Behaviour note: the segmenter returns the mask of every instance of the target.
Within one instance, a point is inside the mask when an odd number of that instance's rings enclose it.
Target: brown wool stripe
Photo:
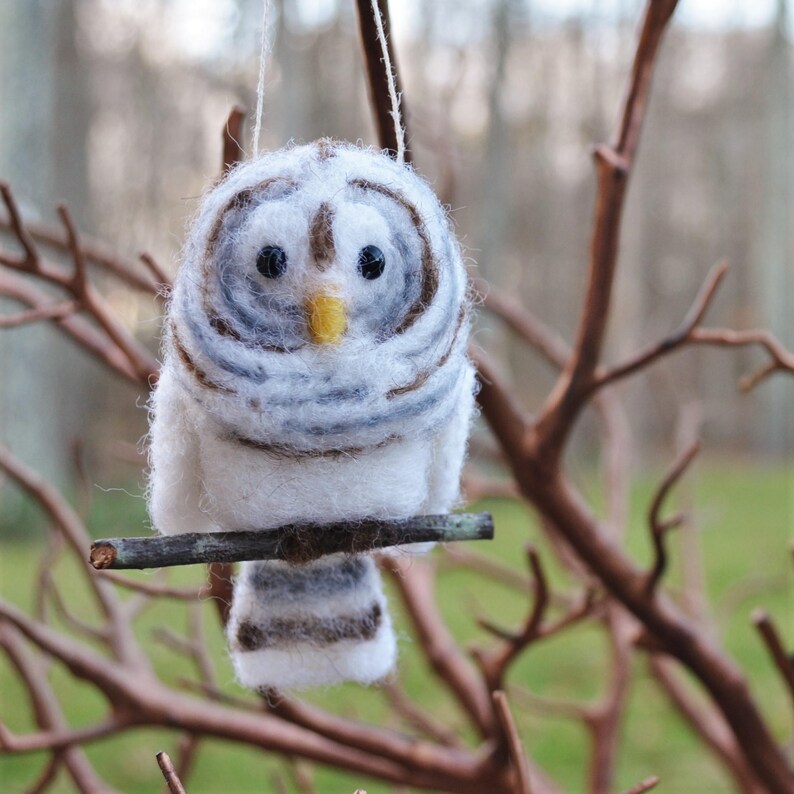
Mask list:
[[[335,257],[335,247],[333,235],[333,220],[335,212],[332,206],[328,202],[323,202],[310,222],[309,238],[310,252],[317,268],[321,271],[327,269]]]
[[[172,321],[171,328],[172,342],[179,357],[185,367],[201,385],[208,389],[230,393],[235,393],[233,389],[219,384],[210,379],[208,375],[195,363],[181,341],[177,332],[175,324]]]
[[[406,210],[420,238],[422,245],[422,272],[420,294],[418,298],[410,308],[400,325],[395,329],[395,333],[402,333],[414,324],[423,313],[426,306],[430,304],[438,288],[438,266],[433,253],[428,234],[419,212],[415,206],[398,192],[388,187],[365,179],[358,178],[350,181],[350,185],[363,190],[377,193],[393,201]]]
[[[394,388],[386,393],[386,398],[391,399],[418,389],[427,381],[431,373],[428,371],[423,371],[417,375],[415,379],[406,385]],[[454,333],[451,341],[447,349],[436,363],[435,368],[437,370],[444,366],[450,357],[457,341],[459,333],[467,313],[464,305],[459,313]]]
[[[207,259],[214,253],[227,213],[237,210],[246,209],[254,199],[260,197],[266,199],[277,198],[292,192],[298,188],[299,184],[293,180],[285,177],[278,176],[269,178],[255,185],[243,189],[231,197],[218,215],[213,226],[207,241]],[[277,192],[276,188],[281,188]]]
[[[294,646],[300,644],[307,644],[317,647],[325,647],[341,641],[352,640],[364,641],[371,640],[375,635],[382,622],[382,609],[378,603],[373,603],[368,610],[355,615],[330,618],[274,618],[260,625],[245,621],[240,624],[236,633],[237,650],[247,652],[283,646]]]
[[[255,449],[276,458],[296,459],[311,458],[325,458],[354,457],[386,446],[396,441],[401,440],[401,436],[392,435],[377,443],[369,446],[341,448],[322,450],[318,449],[312,450],[302,450],[291,446],[265,442],[248,438],[232,432],[224,440]]]

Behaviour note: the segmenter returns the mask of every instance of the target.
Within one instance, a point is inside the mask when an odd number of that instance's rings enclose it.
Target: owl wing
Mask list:
[[[171,369],[164,367],[153,398],[150,443],[149,510],[155,529],[164,534],[213,531],[217,529],[207,514],[200,509],[204,495],[202,484],[199,449],[199,439],[191,420],[195,408],[180,387]]]

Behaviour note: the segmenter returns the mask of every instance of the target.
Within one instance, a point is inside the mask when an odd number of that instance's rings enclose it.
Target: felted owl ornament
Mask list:
[[[270,153],[238,166],[205,196],[191,228],[168,309],[162,373],[152,400],[150,510],[154,528],[163,533],[242,530],[273,531],[286,524],[392,519],[447,512],[456,502],[473,403],[474,373],[466,353],[469,326],[466,275],[449,220],[431,189],[411,168],[373,150],[324,140]],[[396,645],[377,569],[371,555],[334,555],[301,565],[272,561],[242,563],[226,631],[237,676],[246,687],[297,689],[349,680],[371,684],[394,667]]]

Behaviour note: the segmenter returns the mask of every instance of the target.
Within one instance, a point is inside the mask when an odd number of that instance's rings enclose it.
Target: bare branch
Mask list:
[[[516,775],[515,794],[532,794],[531,789],[528,763],[518,733],[517,729],[504,692],[499,690],[492,692],[494,706],[503,734],[513,769]]]
[[[66,205],[60,204],[57,209],[66,230],[69,250],[74,264],[74,273],[67,286],[75,297],[95,319],[111,340],[128,359],[133,369],[144,384],[157,376],[158,366],[156,360],[138,344],[134,338],[115,318],[88,280],[84,254],[74,225]]]
[[[549,602],[549,594],[546,578],[536,550],[533,546],[528,546],[526,551],[532,578],[534,597],[533,605],[521,631],[516,634],[511,634],[498,629],[487,622],[480,621],[481,625],[504,640],[501,646],[489,652],[475,649],[473,652],[483,674],[486,683],[490,691],[494,692],[503,688],[504,677],[509,666],[539,635],[544,615]]]
[[[34,242],[26,226],[22,220],[16,201],[8,184],[0,181],[0,193],[8,211],[9,217],[8,225],[25,251],[25,256],[20,262],[4,255],[0,258],[0,262],[9,266],[16,267],[26,270],[34,270],[38,261],[38,253]]]
[[[409,698],[407,694],[397,682],[387,680],[382,684],[381,689],[395,713],[404,719],[407,724],[443,745],[453,747],[460,747],[461,743],[456,733],[452,730],[447,728],[423,710]]]
[[[169,755],[164,751],[156,753],[156,759],[167,785],[168,789],[171,794],[186,794],[185,790]]]
[[[244,157],[242,145],[242,140],[246,110],[243,106],[235,105],[230,112],[222,134],[222,149],[223,153],[222,166],[222,171],[224,175],[237,163],[241,161]]]
[[[533,315],[515,298],[490,284],[482,278],[474,278],[469,281],[472,288],[487,310],[499,317],[516,335],[540,353],[549,363],[558,368],[563,368],[571,353],[570,348],[555,331]]]
[[[56,697],[41,666],[40,660],[34,657],[27,648],[18,632],[7,625],[0,624],[0,644],[6,652],[8,658],[25,684],[31,702],[38,727],[44,730],[63,730],[66,726],[66,721]],[[43,791],[61,763],[65,766],[78,790],[87,792],[94,791],[111,791],[94,770],[83,750],[76,746],[70,746],[52,755],[51,763],[39,779],[33,789]],[[3,731],[3,737],[8,740],[9,732]]]
[[[714,706],[700,698],[695,700],[676,674],[675,663],[670,659],[654,654],[649,657],[649,666],[653,677],[666,694],[673,706],[729,772],[744,794],[761,794],[764,790],[755,777],[745,761],[725,719]]]
[[[370,103],[380,148],[387,150],[392,157],[396,157],[398,146],[388,88],[388,76],[380,46],[373,14],[371,0],[356,0],[360,42],[365,62]],[[388,0],[378,0],[377,4],[382,20],[388,52],[393,68],[398,97],[402,94],[401,80],[392,41]],[[409,140],[406,108],[404,100],[400,103],[402,122],[407,140]],[[411,163],[410,147],[405,148],[405,163]]]
[[[647,579],[646,588],[649,595],[653,593],[667,565],[667,555],[664,540],[665,534],[670,530],[680,525],[684,518],[679,515],[666,520],[661,519],[661,511],[665,501],[674,486],[685,472],[700,450],[700,441],[695,441],[681,454],[663,480],[652,502],[649,512],[648,521],[654,548],[654,562]]]
[[[665,30],[677,4],[677,0],[652,0],[646,4],[645,15],[619,123],[610,145],[597,147],[595,154],[598,189],[592,239],[587,292],[582,312],[573,355],[551,393],[536,425],[535,443],[545,458],[559,459],[568,436],[586,400],[598,364],[606,329],[617,262],[618,242],[628,177],[633,166],[645,113],[656,55]]]
[[[57,320],[62,319],[76,311],[78,307],[74,301],[66,301],[24,311],[11,315],[0,316],[0,328],[8,328],[15,327],[43,320]]]
[[[209,595],[209,589],[206,585],[198,588],[184,587],[176,587],[135,580],[126,575],[110,570],[100,570],[96,573],[100,578],[108,580],[121,587],[149,596],[161,598],[170,598],[179,600],[194,601]]]
[[[55,322],[69,334],[75,342],[111,369],[136,385],[140,385],[140,378],[131,365],[128,358],[112,343],[103,335],[97,332],[95,328],[80,318],[73,315],[68,315],[62,318],[52,318]],[[28,281],[0,273],[0,293],[16,300],[36,310],[42,310],[49,306],[51,301],[47,294],[31,285]]]
[[[712,267],[687,314],[679,327],[664,339],[640,352],[624,363],[606,370],[597,377],[592,386],[595,390],[642,370],[663,356],[677,349],[688,342],[693,341],[693,333],[706,313],[719,287],[729,268],[728,262],[722,261]]]
[[[659,776],[653,776],[649,777],[632,787],[624,791],[623,794],[642,794],[656,787],[660,780]]]
[[[421,542],[444,542],[489,539],[493,538],[493,520],[489,513],[422,516],[396,521],[369,519],[353,523],[285,525],[267,533],[259,530],[203,533],[188,533],[171,536],[100,539],[91,545],[90,562],[95,569],[115,568],[120,569],[162,567],[212,562],[234,562],[248,560],[276,559],[304,563],[328,554],[343,553],[361,553],[381,548]]]
[[[753,374],[745,377],[740,382],[740,387],[744,392],[749,391],[771,374],[778,371],[783,372],[794,373],[794,354],[788,352],[770,332],[765,330],[755,330],[737,331],[729,329],[711,328],[706,329],[698,328],[693,331],[691,338],[694,343],[726,347],[737,347],[755,345],[762,346],[773,360]]]
[[[142,252],[139,256],[140,261],[144,264],[151,273],[154,278],[157,285],[159,294],[167,294],[170,290],[172,286],[172,282],[170,278],[155,260],[153,256],[146,252]]]
[[[455,642],[441,618],[433,597],[434,571],[429,563],[416,559],[401,561],[390,558],[382,558],[382,566],[393,578],[418,637],[423,652],[441,681],[452,691],[483,737],[488,738],[496,734],[495,717],[487,690]]]
[[[794,656],[786,651],[778,633],[768,613],[761,608],[753,612],[752,621],[762,638],[785,684],[790,697],[794,703]]]

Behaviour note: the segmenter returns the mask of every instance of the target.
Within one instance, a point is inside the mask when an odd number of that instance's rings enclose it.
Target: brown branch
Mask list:
[[[29,309],[15,314],[10,315],[0,316],[0,329],[16,327],[27,324],[44,320],[57,320],[62,319],[73,313],[78,309],[77,304],[73,301],[66,301],[36,308]]]
[[[526,550],[528,561],[532,576],[532,589],[534,593],[533,605],[521,631],[515,634],[510,634],[497,629],[486,622],[480,622],[483,627],[500,636],[504,641],[501,646],[490,651],[474,649],[473,653],[483,674],[485,682],[491,692],[502,691],[506,672],[511,663],[538,637],[543,619],[549,602],[549,593],[546,578],[536,550],[533,546],[528,546]]]
[[[499,690],[492,692],[494,708],[500,724],[506,744],[512,767],[517,777],[513,791],[517,794],[532,794],[530,779],[529,768],[517,729],[504,692]]]
[[[232,167],[243,159],[244,155],[242,145],[244,125],[243,124],[247,109],[237,104],[231,109],[222,133],[222,174],[226,175]]]
[[[636,354],[629,360],[606,370],[597,377],[592,386],[593,389],[599,389],[609,384],[633,374],[647,367],[663,356],[677,349],[687,343],[693,341],[693,333],[703,318],[729,268],[728,262],[722,261],[712,267],[684,319],[678,328],[658,343],[652,345]]]
[[[559,368],[563,368],[571,353],[570,347],[555,331],[529,312],[518,300],[506,292],[495,287],[482,278],[472,278],[470,283],[475,295],[482,303],[484,307],[498,317],[520,338],[536,350],[552,365]]]
[[[62,318],[50,318],[56,323],[81,347],[118,374],[137,385],[141,384],[140,377],[133,369],[127,357],[94,328],[82,319],[73,315],[69,315]],[[25,280],[5,274],[0,274],[0,293],[20,302],[36,310],[41,310],[50,305],[50,299],[46,293],[37,289]]]
[[[185,790],[169,755],[165,751],[161,751],[156,754],[156,759],[167,785],[168,789],[171,794],[186,794]]]
[[[172,281],[166,272],[162,269],[153,256],[146,252],[142,252],[139,256],[140,261],[144,264],[151,273],[154,278],[158,288],[158,294],[163,295],[167,295],[170,291],[172,287]]]
[[[667,554],[664,539],[667,532],[681,524],[683,517],[679,515],[665,520],[661,519],[661,511],[668,496],[672,489],[685,472],[700,450],[700,441],[695,441],[680,455],[669,472],[665,476],[653,499],[649,512],[648,521],[654,548],[654,563],[648,575],[645,587],[648,594],[652,595],[666,568],[667,562]]]
[[[740,382],[740,388],[745,392],[749,391],[773,372],[786,372],[794,374],[794,355],[786,350],[782,345],[768,330],[753,330],[737,331],[729,329],[711,328],[704,329],[698,328],[693,331],[691,339],[693,343],[727,347],[737,347],[755,345],[763,347],[771,357],[771,362],[760,369],[756,373],[744,377]]]
[[[483,411],[492,430],[506,452],[513,450],[523,456],[528,448],[530,428],[523,411],[516,401],[507,385],[495,371],[487,357],[480,351],[470,348],[469,353],[476,366],[479,385],[477,400]]]
[[[412,701],[397,682],[387,680],[381,686],[381,690],[391,706],[393,711],[399,716],[410,726],[443,745],[453,747],[460,747],[461,743],[455,732],[441,724]]]
[[[648,661],[650,670],[654,679],[664,692],[680,716],[701,739],[725,768],[744,794],[761,794],[764,790],[745,761],[728,724],[716,708],[701,698],[696,701],[676,674],[675,663],[669,659],[655,654],[650,656]]]
[[[5,182],[0,182],[0,194],[8,212],[8,220],[7,225],[21,245],[25,253],[24,259],[18,261],[4,255],[0,255],[0,262],[12,267],[18,267],[24,270],[34,270],[38,261],[38,253],[35,243],[30,234],[27,227],[23,221],[18,207],[9,185]]]
[[[170,598],[178,600],[194,601],[209,595],[209,587],[205,585],[200,587],[177,587],[141,581],[133,579],[126,575],[110,570],[100,570],[95,574],[100,578],[108,580],[121,587],[146,595],[158,598]]]
[[[7,657],[24,683],[30,700],[38,727],[44,730],[62,730],[66,728],[66,721],[56,697],[41,666],[41,660],[34,657],[25,645],[18,631],[6,625],[0,624],[0,644],[6,652]],[[76,746],[70,746],[52,754],[50,765],[40,777],[32,791],[38,790],[43,791],[60,764],[64,765],[78,790],[82,792],[103,791],[111,792],[110,788],[99,777],[82,749]],[[9,736],[6,730],[5,737]]]
[[[0,229],[5,229],[12,233],[22,244],[26,252],[26,258],[34,259],[38,257],[36,241],[58,251],[68,251],[68,239],[63,230],[53,225],[23,221],[9,186],[5,183],[0,183],[0,191],[8,212],[8,218],[0,217]],[[133,262],[120,257],[103,242],[83,235],[81,239],[81,246],[84,256],[90,263],[99,267],[112,274],[129,286],[142,292],[153,295],[157,294],[157,285],[137,273]],[[0,262],[11,266],[6,256],[0,255]],[[27,245],[20,239],[20,234],[24,237]]]
[[[397,139],[388,88],[388,75],[385,66],[372,9],[371,0],[356,0],[357,13],[360,41],[366,67],[369,98],[379,145],[393,157],[397,156]],[[381,15],[387,48],[393,69],[398,97],[403,93],[394,49],[392,43],[388,0],[377,0],[377,6]],[[401,99],[400,106],[401,121],[405,131],[406,140],[410,142],[405,102]],[[410,147],[406,146],[405,163],[411,163]]]
[[[180,741],[178,749],[179,756],[175,765],[176,773],[180,781],[186,780],[194,765],[200,741],[199,737],[194,734],[186,734]]]
[[[433,745],[433,751],[416,740],[368,726],[360,726],[313,709],[316,720],[327,720],[333,739],[272,716],[250,713],[209,701],[201,701],[169,689],[153,676],[143,675],[91,651],[26,616],[20,609],[0,600],[0,618],[11,623],[45,652],[63,663],[75,676],[88,681],[104,693],[117,709],[110,722],[74,731],[50,732],[24,737],[11,737],[16,750],[55,749],[135,726],[164,726],[184,731],[250,744],[277,752],[290,754],[412,786],[471,794],[509,791],[505,772],[492,764],[489,758],[460,750]],[[367,753],[351,745],[352,731],[356,731],[357,740],[370,746]]]
[[[156,360],[138,344],[137,340],[122,326],[106,306],[101,298],[91,285],[88,278],[83,250],[66,204],[61,204],[56,208],[66,231],[68,243],[68,249],[71,253],[74,265],[74,273],[67,286],[75,297],[94,318],[110,339],[128,359],[132,367],[142,382],[148,383],[151,378],[156,378],[158,367]]]
[[[73,552],[88,570],[88,566],[83,560],[84,550],[90,542],[88,534],[79,518],[55,488],[45,482],[34,472],[13,456],[4,446],[0,445],[0,468],[46,512]],[[109,644],[118,658],[145,670],[149,670],[149,662],[138,645],[132,629],[123,618],[123,605],[109,582],[102,581],[96,576],[88,575],[87,579],[106,620]]]
[[[440,615],[434,599],[434,570],[430,563],[416,559],[402,560],[385,557],[382,561],[384,569],[391,575],[415,630],[422,650],[439,679],[451,690],[465,711],[471,718],[481,736],[488,739],[496,734],[495,717],[487,690],[455,642]]]
[[[651,0],[647,5],[627,91],[617,128],[610,144],[597,147],[595,154],[598,188],[592,238],[587,291],[574,348],[574,353],[551,393],[536,425],[534,442],[540,454],[552,465],[562,454],[565,442],[586,401],[599,360],[606,329],[617,262],[618,244],[628,177],[633,166],[645,113],[656,55],[665,30],[677,4],[677,0]]]
[[[623,719],[631,684],[631,660],[633,649],[632,640],[635,622],[615,601],[609,601],[603,618],[608,631],[611,652],[609,682],[601,701],[588,710],[586,724],[590,731],[592,742],[588,774],[588,790],[593,794],[611,790],[619,751],[619,743]]]
[[[642,794],[656,787],[660,781],[659,777],[654,775],[645,779],[639,783],[624,791],[622,794]]]
[[[789,696],[794,704],[794,656],[786,651],[778,633],[768,613],[761,608],[753,612],[752,621],[764,642],[770,655],[786,686]]]

